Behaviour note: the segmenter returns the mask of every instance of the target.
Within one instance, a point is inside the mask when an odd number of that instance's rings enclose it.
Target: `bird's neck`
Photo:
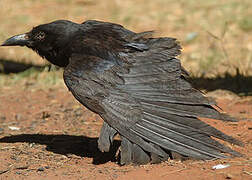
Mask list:
[[[69,62],[70,52],[67,51],[67,49],[63,50],[62,49],[59,53],[57,50],[53,50],[53,49],[49,51],[41,51],[33,49],[35,51],[43,58],[47,60],[51,63],[57,66],[61,67],[65,67],[67,66]]]

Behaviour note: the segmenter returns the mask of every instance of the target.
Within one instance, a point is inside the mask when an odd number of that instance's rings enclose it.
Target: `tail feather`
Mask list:
[[[151,118],[153,122],[154,122],[161,125],[161,126],[185,130],[189,130],[193,132],[197,132],[209,135],[234,144],[238,145],[242,145],[242,143],[234,138],[225,134],[213,127],[193,117],[185,117],[178,115],[163,113],[157,112],[150,110],[146,111],[145,109],[144,116],[144,117]]]
[[[146,127],[151,129],[155,128],[155,131],[164,135],[170,137],[174,139],[179,139],[179,141],[186,144],[190,144],[190,145],[198,148],[202,146],[202,149],[206,149],[206,146],[212,149],[217,150],[223,152],[229,153],[235,156],[239,156],[240,154],[210,138],[210,135],[198,130],[194,129],[176,125],[168,122],[164,122],[148,114],[144,114],[144,119],[139,123]],[[214,128],[206,124],[205,123],[205,128],[212,129],[217,131],[219,131]],[[225,138],[223,139],[231,138],[229,137],[225,137],[226,136],[223,132],[222,134]],[[232,140],[236,140],[234,139],[231,137]],[[219,138],[222,139],[224,138]]]
[[[153,130],[143,126],[139,124],[136,124],[138,125],[134,127],[130,130],[133,132],[144,139],[154,143],[166,149],[168,146],[169,148],[169,150],[180,153],[184,155],[185,155],[199,159],[212,159],[213,157],[220,158],[225,158],[227,157],[219,153],[213,154],[212,152],[210,153],[204,150],[199,149],[182,143],[172,138],[165,136],[154,131]]]

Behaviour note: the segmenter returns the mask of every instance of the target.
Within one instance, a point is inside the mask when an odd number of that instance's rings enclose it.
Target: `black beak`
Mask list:
[[[29,39],[27,34],[25,33],[26,34],[22,34],[14,36],[6,40],[1,46],[24,46],[28,44]]]

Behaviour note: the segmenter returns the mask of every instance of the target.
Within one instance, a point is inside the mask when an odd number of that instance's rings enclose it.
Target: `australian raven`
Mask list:
[[[241,156],[238,152],[234,151],[211,138],[215,137],[234,144],[242,145],[242,143],[198,119],[198,117],[203,117],[228,121],[235,121],[235,119],[217,111],[214,107],[215,102],[207,98],[199,91],[193,87],[188,80],[189,76],[185,69],[181,66],[180,60],[175,57],[180,54],[181,48],[176,39],[167,37],[153,38],[151,32],[136,33],[126,29],[121,25],[105,22],[90,20],[80,24],[65,20],[58,20],[47,24],[43,24],[33,28],[30,32],[14,36],[5,41],[1,46],[26,46],[32,49],[53,64],[64,68],[63,76],[65,83],[76,99],[87,108],[100,115],[104,122],[98,142],[99,150],[108,152],[114,137],[118,132],[121,138],[121,164],[135,163],[140,164],[160,162],[167,159],[173,152],[198,159],[228,158],[227,153],[233,156]]]

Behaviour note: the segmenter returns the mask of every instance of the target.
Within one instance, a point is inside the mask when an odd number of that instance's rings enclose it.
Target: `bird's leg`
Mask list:
[[[146,164],[150,162],[150,157],[148,153],[144,151],[141,147],[136,144],[131,143],[128,139],[121,136],[121,155],[120,164],[122,165],[126,165],[131,163],[136,164]]]
[[[132,144],[128,139],[123,137],[124,136],[120,136],[121,138],[121,145],[120,150],[121,148],[120,159],[120,164],[122,165],[126,165],[131,163],[132,161]]]
[[[164,150],[161,149],[158,145],[152,144],[155,148],[162,152],[164,152],[164,154],[166,154],[166,156],[162,157],[154,153],[151,153],[151,163],[155,164],[160,163],[164,161],[167,161],[169,157],[169,154],[165,153],[164,151]]]
[[[105,152],[109,152],[111,143],[113,142],[113,139],[117,132],[117,131],[110,126],[105,122],[104,122],[102,127],[101,130],[100,135],[98,141],[98,147],[100,151]]]
[[[149,163],[151,159],[150,158],[149,154],[142,149],[141,147],[136,144],[133,144],[132,149],[132,162],[135,164],[145,164]]]

